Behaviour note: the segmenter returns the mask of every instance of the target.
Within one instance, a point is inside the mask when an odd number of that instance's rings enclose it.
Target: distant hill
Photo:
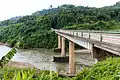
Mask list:
[[[18,23],[19,19],[23,17],[21,16],[15,16],[17,17],[13,17],[11,18],[0,22],[0,26],[7,26],[11,24],[15,24]]]
[[[100,8],[91,7],[85,6],[87,7],[82,6],[78,6],[66,4],[57,7],[57,8],[43,9],[42,11],[38,11],[34,13],[31,15],[29,15],[21,17],[14,17],[10,19],[0,22],[0,26],[8,26],[6,27],[1,27],[0,36],[0,42],[6,43],[6,42],[13,46],[18,42],[20,42],[21,49],[22,48],[52,48],[57,46],[57,35],[53,34],[55,33],[51,31],[51,28],[58,29],[68,29],[73,30],[71,29],[78,30],[120,30],[120,2],[117,2],[117,3],[111,6],[108,6]]]
[[[44,10],[34,12],[32,15],[41,16],[46,15],[51,13],[54,14],[62,10],[63,11],[67,11],[68,12],[75,8],[76,9],[85,10],[86,8],[86,10],[92,7],[77,6],[69,4],[65,4],[60,6],[59,6],[56,8],[46,9],[42,9]]]
[[[8,20],[18,20],[23,16],[15,16],[17,17],[13,17]]]
[[[32,15],[37,15],[35,16],[41,15],[41,16],[45,15],[49,13],[54,13],[58,11],[58,8],[54,8],[50,9],[42,9],[44,10],[34,12]]]
[[[111,7],[115,8],[120,8],[120,1],[118,2]]]
[[[115,2],[117,3],[110,6],[106,6],[102,8],[113,9],[120,9],[120,0],[119,2]]]

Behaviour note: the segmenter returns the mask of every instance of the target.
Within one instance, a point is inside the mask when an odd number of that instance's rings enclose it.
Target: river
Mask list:
[[[17,50],[17,54],[15,54],[15,55],[12,59],[12,61],[16,61],[25,62],[29,63],[40,69],[45,70],[50,70],[50,69],[54,71],[60,72],[61,71],[67,71],[68,73],[68,63],[57,63],[53,62],[53,56],[58,56],[61,54],[59,53],[54,53],[53,50],[49,49],[43,49],[39,48],[41,49],[37,48],[39,49],[19,49]],[[76,54],[76,69],[78,72],[83,69],[84,66],[88,66],[86,67],[93,65],[94,62],[91,57],[90,54],[86,54],[88,53],[84,54],[80,53],[81,54]],[[10,48],[6,46],[0,45],[0,58],[7,53],[10,49]]]

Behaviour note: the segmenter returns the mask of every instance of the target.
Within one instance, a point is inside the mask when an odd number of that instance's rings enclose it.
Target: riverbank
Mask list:
[[[53,54],[53,51],[51,51],[44,49],[26,50],[23,49],[19,50],[18,48],[18,52],[17,55],[14,56],[13,61],[10,61],[4,68],[0,68],[0,79],[8,80],[12,80],[10,79],[15,77],[14,76],[21,74],[34,75],[31,78],[31,79],[36,80],[40,80],[40,77],[43,76],[45,78],[45,77],[49,77],[48,79],[42,79],[43,80],[50,80],[50,77],[51,74],[49,70],[50,68],[49,63],[51,63],[54,55],[57,56],[56,53]],[[120,64],[120,58],[109,58],[106,60],[98,62],[91,67],[90,68],[86,68],[79,72],[76,77],[73,77],[76,79],[70,78],[62,77],[64,78],[59,77],[57,73],[53,72],[53,73],[57,74],[54,76],[54,75],[51,77],[55,78],[51,80],[119,80]],[[59,69],[56,71],[65,70],[63,69],[67,66],[63,66],[66,64],[51,64],[51,69],[55,66],[56,66],[55,68]],[[77,55],[76,59],[78,59],[75,61],[80,61],[84,62],[84,59],[83,61],[77,58],[77,57],[82,58],[88,59],[88,56],[84,54],[84,56],[77,54],[75,55]],[[8,50],[3,48],[5,47],[1,48],[1,52],[3,50],[7,51]],[[34,68],[36,66],[37,68],[40,67],[40,69],[36,69],[36,67],[34,71]],[[4,78],[4,75],[7,75],[7,79]],[[22,80],[27,80],[25,79],[19,79]],[[79,69],[80,67],[80,65],[78,65]],[[76,66],[76,68],[77,72],[78,70]],[[15,80],[19,80],[17,79],[12,79]],[[16,62],[19,61],[21,62]],[[34,65],[32,65],[33,63]],[[84,68],[83,66],[82,68]],[[58,54],[59,56],[59,53]],[[26,63],[27,62],[29,63]],[[29,64],[30,63],[32,64]],[[54,69],[53,70],[54,72]]]
[[[6,46],[10,47],[11,46],[7,43],[0,42],[0,45]]]
[[[71,78],[69,77],[60,77],[57,75],[59,74],[52,71],[46,70],[38,70],[34,68],[33,69],[23,68],[17,68],[19,67],[14,68],[6,66],[7,67],[1,68],[0,69],[0,79],[9,80],[27,80],[27,78],[29,78],[28,80],[30,79],[33,80],[119,80],[120,78],[120,73],[119,75],[120,69],[120,58],[109,58],[107,59],[99,62],[92,67],[90,68],[84,68],[84,70],[82,70],[79,74],[78,72],[77,76]],[[31,68],[31,65],[29,64],[27,64],[23,62],[11,62],[8,64],[15,65],[20,66],[18,65],[26,66],[30,65]],[[24,75],[26,75],[26,79],[25,77]]]
[[[16,61],[11,61],[4,66],[6,66],[10,67],[23,68],[28,68],[32,69],[35,68],[35,66],[29,63]],[[36,68],[36,69],[37,69],[38,68]]]

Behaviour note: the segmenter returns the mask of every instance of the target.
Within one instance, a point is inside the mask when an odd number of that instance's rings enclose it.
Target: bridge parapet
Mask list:
[[[60,30],[62,29],[58,30],[54,29],[55,32],[63,33],[66,34],[78,37],[81,37],[93,40],[95,40],[103,42],[107,42],[111,43],[118,44],[120,45],[120,32],[116,32],[104,31],[100,31],[86,30]]]
[[[59,29],[61,30],[51,29],[53,30],[58,34],[58,43],[59,43],[61,39],[59,37],[60,35],[62,39],[62,46],[64,47],[60,48],[64,51],[65,50],[64,39],[62,38],[65,38],[69,40],[69,72],[70,74],[74,74],[75,72],[75,58],[74,43],[79,45],[80,46],[84,47],[85,49],[89,50],[89,51],[91,54],[92,58],[99,58],[100,56],[104,56],[104,52],[106,54],[105,50],[106,51],[120,56],[120,32],[116,32],[102,31],[98,31],[82,30],[63,30]]]

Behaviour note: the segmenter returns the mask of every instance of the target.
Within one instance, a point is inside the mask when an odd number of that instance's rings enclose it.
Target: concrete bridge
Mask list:
[[[83,47],[87,49],[92,54],[90,55],[94,58],[92,59],[97,58],[100,56],[104,56],[104,52],[106,52],[111,53],[116,55],[120,55],[120,33],[116,32],[95,31],[83,30],[60,30],[52,29],[54,30],[57,35],[58,33],[58,48],[61,49],[61,57],[62,57],[66,56],[65,51],[65,39],[68,39],[69,41],[69,74],[74,74],[76,73],[75,62],[75,51],[74,44],[78,44],[78,45]]]

